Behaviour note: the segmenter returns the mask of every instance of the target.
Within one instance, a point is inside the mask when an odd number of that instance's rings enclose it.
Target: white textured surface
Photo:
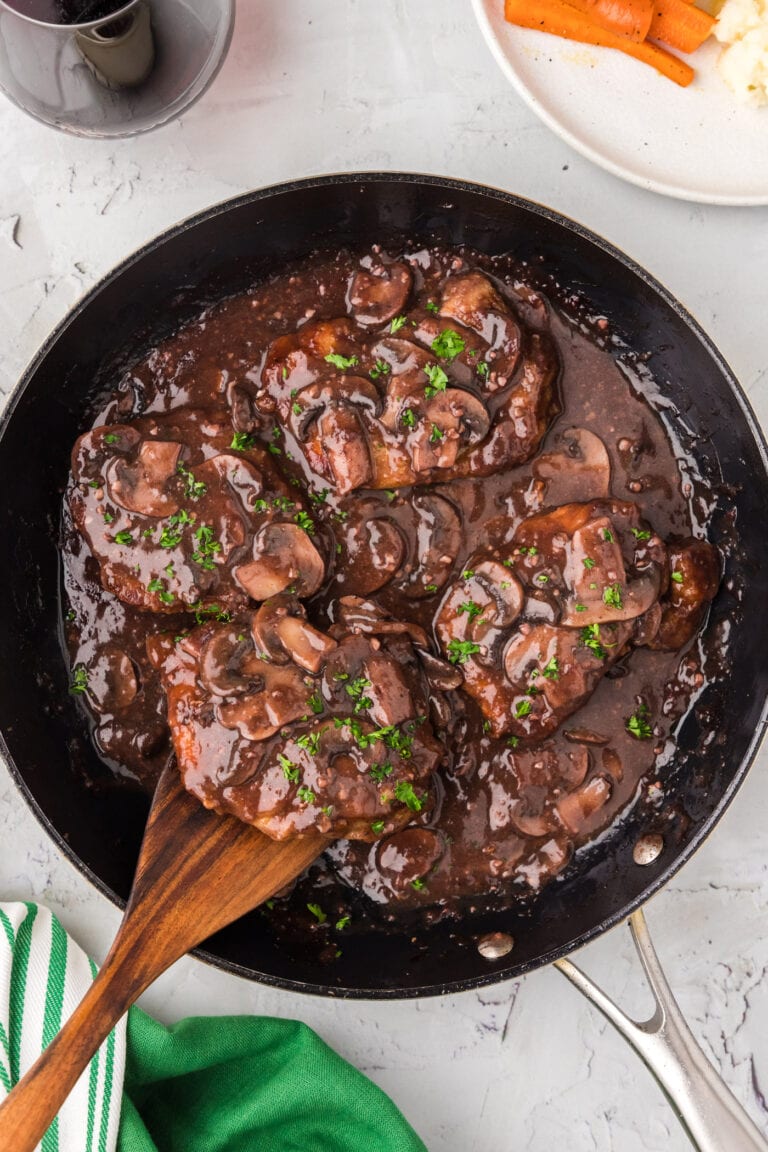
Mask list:
[[[232,52],[216,85],[185,119],[147,137],[112,144],[72,140],[41,127],[4,102],[0,104],[0,391],[7,392],[41,340],[87,287],[134,247],[194,210],[252,187],[316,172],[372,168],[424,170],[491,183],[551,205],[607,236],[665,282],[705,325],[740,377],[764,423],[768,420],[768,331],[765,324],[768,209],[705,208],[663,199],[622,183],[587,163],[549,133],[508,87],[483,43],[465,0],[242,0]],[[457,998],[371,1005],[299,998],[242,981],[184,959],[144,997],[143,1006],[168,1022],[189,1013],[258,1012],[301,1017],[392,1094],[433,1152],[549,1152],[554,1145],[576,1152],[684,1152],[689,1147],[662,1095],[634,1056],[554,970]],[[669,976],[697,1036],[759,1124],[768,1128],[768,1035],[768,881],[764,839],[768,759],[762,758],[717,832],[671,887],[655,900],[648,917]],[[3,898],[31,897],[47,901],[94,956],[103,957],[119,916],[50,845],[3,772],[0,782],[0,893]],[[626,930],[621,929],[589,948],[582,961],[629,1007],[644,1007]]]

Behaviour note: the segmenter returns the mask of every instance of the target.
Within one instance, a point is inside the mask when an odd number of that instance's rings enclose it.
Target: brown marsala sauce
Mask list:
[[[411,331],[432,319],[446,274],[480,268],[531,333],[550,333],[561,363],[557,388],[561,405],[533,459],[495,473],[386,490],[358,489],[340,497],[327,477],[313,473],[287,422],[261,411],[254,433],[298,507],[308,508],[330,555],[330,579],[305,604],[309,620],[323,630],[339,619],[339,598],[349,591],[349,525],[383,515],[401,521],[426,494],[443,495],[459,514],[461,531],[447,580],[435,591],[412,596],[389,584],[367,596],[393,617],[422,626],[433,654],[441,654],[434,621],[471,556],[481,549],[500,558],[511,555],[511,540],[523,520],[545,509],[602,496],[600,477],[575,464],[590,432],[601,441],[610,462],[610,498],[637,504],[641,517],[668,545],[704,534],[687,464],[677,457],[661,419],[598,339],[585,333],[539,293],[521,282],[513,259],[439,247],[396,252],[318,254],[238,297],[227,299],[155,349],[122,378],[92,425],[182,421],[185,441],[207,457],[227,447],[261,388],[268,347],[277,338],[313,322],[349,316],[348,284],[358,269],[399,258],[414,274],[406,312]],[[534,892],[565,868],[576,850],[610,826],[639,793],[656,779],[656,765],[668,757],[672,732],[705,682],[700,649],[688,642],[682,652],[633,647],[610,668],[588,700],[539,743],[492,736],[477,703],[460,688],[442,693],[442,716],[431,716],[432,728],[447,748],[431,788],[434,804],[413,815],[409,827],[372,842],[340,840],[331,847],[312,877],[285,899],[301,919],[317,882],[324,904],[342,908],[350,887],[365,894],[387,920],[407,909],[428,908],[431,916],[491,903],[503,906]],[[74,674],[85,668],[88,688],[79,697],[88,708],[96,747],[127,787],[150,788],[172,751],[159,675],[147,656],[147,637],[164,635],[172,644],[196,626],[193,613],[153,614],[122,602],[102,587],[98,565],[65,504],[63,542],[66,635]],[[349,338],[360,363],[355,373],[377,375],[370,328],[352,326]],[[627,729],[628,720],[639,713],[650,725],[641,740]]]

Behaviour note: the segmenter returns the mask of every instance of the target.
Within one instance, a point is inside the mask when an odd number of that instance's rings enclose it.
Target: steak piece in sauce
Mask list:
[[[442,287],[440,304],[417,300],[409,314],[401,313],[410,294],[411,274],[406,264],[389,262],[364,268],[353,275],[347,301],[355,324],[347,318],[308,321],[295,334],[278,336],[268,348],[256,401],[263,413],[276,413],[289,428],[312,470],[342,495],[359,488],[388,489],[458,477],[491,475],[524,462],[533,457],[559,408],[557,392],[560,359],[548,334],[525,330],[493,283],[478,270],[448,276]]]
[[[478,553],[444,599],[435,626],[444,654],[462,669],[465,690],[476,700],[494,735],[534,741],[547,736],[587,701],[603,676],[627,651],[631,641],[680,648],[698,627],[719,582],[714,550],[702,540],[671,552],[677,566],[671,581],[666,544],[643,523],[637,505],[608,499],[562,506],[523,521],[513,536],[509,556],[503,561]],[[674,588],[661,606],[658,598]],[[668,636],[681,643],[666,644]]]
[[[151,637],[150,657],[163,676],[173,743],[185,786],[209,809],[234,815],[278,840],[318,831],[329,836],[370,840],[395,831],[431,805],[431,775],[443,757],[443,748],[433,734],[427,716],[426,681],[410,643],[403,635],[388,639],[347,632],[337,626],[333,637],[309,625],[299,601],[289,596],[270,599],[258,611],[223,625],[204,625],[174,644],[169,637]]]
[[[68,495],[73,519],[100,566],[102,585],[125,603],[151,612],[172,613],[214,603],[229,610],[246,604],[249,598],[263,600],[292,586],[300,596],[313,595],[325,578],[325,562],[318,543],[302,526],[312,527],[302,503],[273,465],[271,456],[250,437],[234,437],[228,413],[188,410],[93,429],[78,440],[72,454],[73,484]]]

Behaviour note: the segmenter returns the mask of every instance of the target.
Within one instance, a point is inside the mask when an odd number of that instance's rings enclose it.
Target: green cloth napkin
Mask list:
[[[297,1021],[242,1016],[191,1018],[167,1028],[134,1007],[96,1054],[41,1143],[39,1152],[426,1152],[425,1147],[386,1095],[333,1051],[308,1027]],[[35,1060],[82,998],[97,969],[46,908],[30,903],[0,903],[0,1101]]]

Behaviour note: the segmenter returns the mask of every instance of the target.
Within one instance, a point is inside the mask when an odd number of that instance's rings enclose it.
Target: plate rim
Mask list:
[[[676,184],[643,176],[612,160],[568,129],[540,103],[519,74],[504,50],[489,18],[488,5],[502,0],[471,0],[472,9],[484,40],[502,72],[524,102],[551,131],[578,153],[612,175],[647,191],[686,202],[731,207],[759,207],[768,205],[768,190],[759,194],[708,193]]]

